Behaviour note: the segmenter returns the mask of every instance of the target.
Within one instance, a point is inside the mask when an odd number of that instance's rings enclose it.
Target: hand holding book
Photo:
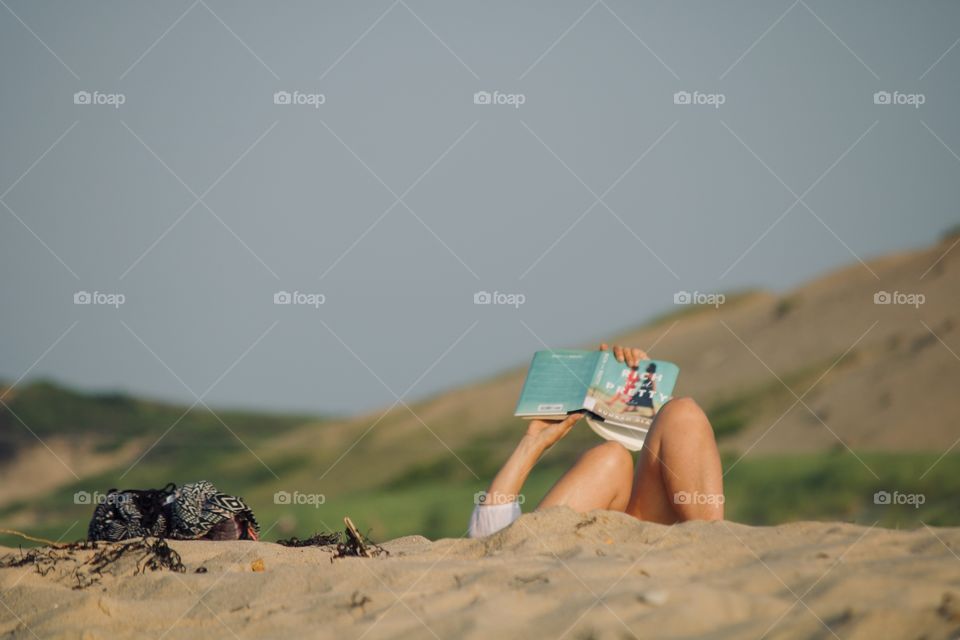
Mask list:
[[[548,420],[534,419],[530,421],[527,430],[527,436],[534,441],[545,450],[552,446],[566,435],[579,420],[584,417],[584,413],[574,413],[561,420]]]
[[[617,361],[623,363],[632,368],[637,368],[640,362],[649,359],[647,354],[644,350],[637,348],[623,347],[615,344],[613,348],[613,353]],[[602,343],[598,350],[604,352],[611,351],[607,343]]]
[[[601,437],[619,442],[632,451],[639,450],[657,412],[670,398],[679,370],[674,363],[650,359],[643,350],[615,345],[612,349],[604,343],[598,351],[561,350],[537,352],[534,356],[515,412],[516,416],[543,421],[562,421],[571,413],[586,411],[588,424]]]

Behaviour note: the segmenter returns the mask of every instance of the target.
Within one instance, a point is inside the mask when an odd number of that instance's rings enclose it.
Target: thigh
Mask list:
[[[661,460],[662,430],[656,423],[649,433],[640,452],[636,472],[633,479],[631,494],[625,511],[639,519],[666,524],[677,522],[678,518],[668,495],[664,474],[673,472]]]
[[[558,480],[539,504],[537,509],[560,505],[565,505],[579,512],[585,512],[597,509],[605,509],[622,511],[626,509],[630,497],[633,472],[633,462],[631,454],[620,444],[613,442],[606,442],[590,449],[581,455],[571,468]]]
[[[691,519],[719,519],[723,517],[723,502],[691,503],[689,497],[695,495],[722,497],[722,469],[714,435],[707,416],[691,398],[679,398],[670,401],[660,411],[655,419],[640,456],[630,501],[626,511],[641,519],[664,523],[670,523]]]

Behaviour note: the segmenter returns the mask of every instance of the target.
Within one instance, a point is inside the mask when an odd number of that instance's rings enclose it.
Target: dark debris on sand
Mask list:
[[[304,547],[335,547],[335,553],[331,560],[347,557],[362,557],[371,558],[390,554],[383,547],[373,542],[369,538],[360,533],[349,518],[345,518],[346,529],[342,532],[319,532],[306,539],[301,539],[293,537],[276,541],[282,546],[299,548]]]
[[[340,545],[344,538],[344,534],[340,532],[331,532],[329,533],[319,532],[308,538],[302,540],[295,536],[290,538],[278,540],[277,544],[288,547],[296,547],[294,548],[315,546],[320,547]]]
[[[135,564],[133,575],[143,574],[148,569],[152,571],[166,570],[185,574],[186,568],[179,554],[169,546],[164,538],[144,537],[120,542],[86,541],[57,544],[17,551],[0,557],[0,569],[7,568],[33,567],[37,574],[44,577],[52,574],[55,578],[68,578],[75,582],[73,589],[84,589],[100,582],[105,572],[115,574],[121,560],[133,557]],[[319,532],[306,539],[292,538],[279,540],[278,544],[289,547],[334,547],[334,553],[330,561],[340,558],[353,557],[372,558],[389,555],[388,551],[360,533],[349,518],[345,518],[346,528],[343,532]],[[81,552],[94,552],[85,559],[81,559]],[[204,567],[198,567],[195,572],[204,573],[208,570]]]
[[[32,566],[39,575],[46,576],[55,571],[60,577],[72,575],[75,582],[74,589],[83,589],[99,582],[104,572],[115,566],[124,557],[135,557],[136,567],[134,574],[140,574],[146,571],[168,570],[182,573],[186,571],[179,554],[170,547],[163,538],[143,538],[121,542],[105,542],[83,541],[36,548],[5,555],[0,560],[0,568],[14,568]],[[81,562],[77,553],[94,550],[93,555]]]
[[[382,555],[389,555],[389,552],[381,546],[364,537],[357,529],[352,521],[349,517],[345,517],[344,521],[346,525],[346,529],[344,533],[345,540],[337,545],[337,553],[330,559],[332,561],[338,558],[349,557],[362,557],[371,558],[378,557]]]

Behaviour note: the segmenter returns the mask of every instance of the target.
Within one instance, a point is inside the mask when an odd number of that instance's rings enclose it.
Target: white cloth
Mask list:
[[[477,505],[471,516],[469,526],[469,538],[478,538],[490,535],[510,525],[522,515],[521,507],[515,500],[508,503],[493,505]]]

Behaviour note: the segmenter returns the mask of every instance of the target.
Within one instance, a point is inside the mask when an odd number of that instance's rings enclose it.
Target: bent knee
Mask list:
[[[699,431],[708,432],[712,435],[713,431],[708,418],[703,410],[692,397],[677,397],[667,402],[660,410],[657,417],[662,426],[669,425],[671,430],[679,429],[686,432]]]
[[[678,416],[695,417],[705,415],[699,405],[692,397],[686,396],[676,397],[668,401],[660,410],[660,414],[673,414]]]
[[[584,458],[589,460],[592,464],[600,466],[608,473],[621,473],[632,474],[633,468],[633,459],[631,454],[624,446],[617,442],[613,441],[607,441],[592,448],[584,454]]]

